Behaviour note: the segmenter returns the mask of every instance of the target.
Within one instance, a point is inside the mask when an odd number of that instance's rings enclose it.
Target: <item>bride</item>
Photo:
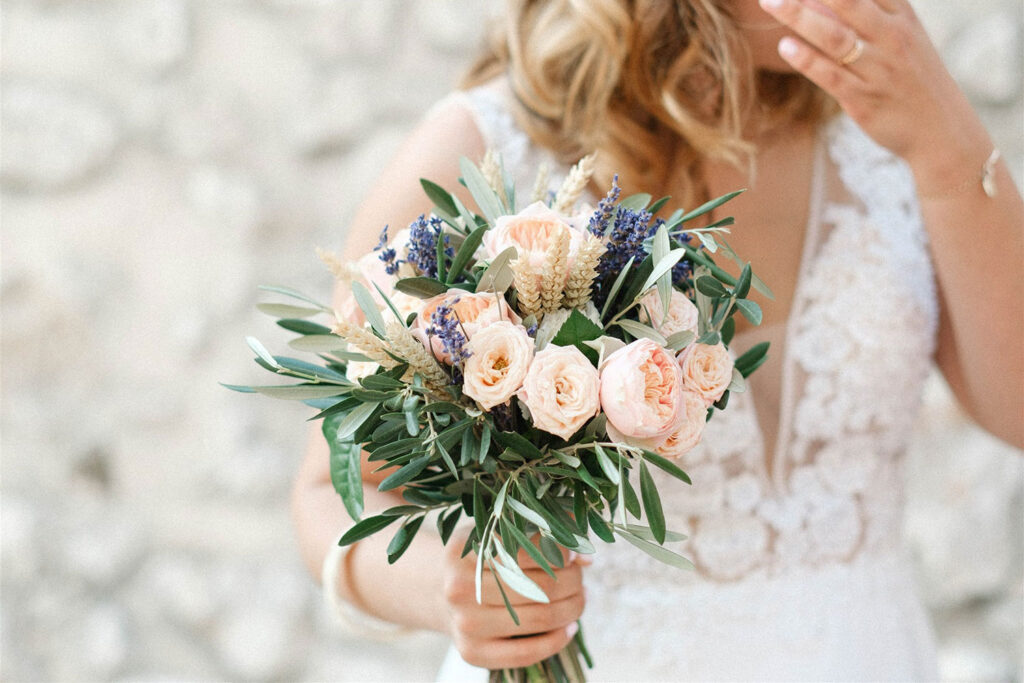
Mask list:
[[[688,207],[742,186],[750,189],[723,209],[737,218],[729,242],[774,290],[762,327],[736,333],[735,350],[770,339],[773,357],[752,379],[750,389],[708,424],[703,443],[682,459],[693,485],[664,500],[668,525],[691,537],[681,548],[698,569],[682,574],[618,544],[601,547],[593,560],[571,557],[553,585],[539,570],[529,570],[554,601],[518,607],[522,628],[511,623],[497,594],[473,600],[473,558],[460,560],[458,539],[447,548],[422,534],[399,563],[387,565],[384,534],[363,540],[344,556],[331,551],[347,517],[330,483],[326,445],[315,435],[296,480],[293,507],[304,558],[318,576],[328,555],[326,594],[369,626],[377,620],[449,633],[454,645],[439,678],[485,680],[479,669],[529,665],[563,648],[581,617],[596,663],[592,680],[864,680],[937,678],[930,628],[915,592],[900,536],[902,489],[899,470],[930,363],[938,364],[962,406],[988,431],[1021,446],[1024,371],[1019,334],[1024,311],[1018,289],[1024,257],[1022,200],[987,133],[947,72],[906,0],[508,0],[504,26],[461,90],[442,101],[424,119],[369,194],[348,235],[349,258],[370,252],[381,229],[431,210],[417,182],[422,176],[455,188],[459,156],[477,158],[495,148],[525,194],[537,167],[547,162],[555,188],[574,160],[599,150],[592,203],[619,173],[626,194],[641,189]],[[366,469],[367,507],[393,505]]]

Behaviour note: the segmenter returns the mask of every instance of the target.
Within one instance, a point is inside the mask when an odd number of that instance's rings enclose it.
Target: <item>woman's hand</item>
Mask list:
[[[471,553],[464,558],[459,558],[466,536],[456,534],[445,547],[444,591],[450,614],[450,630],[455,646],[465,661],[472,665],[493,670],[528,666],[557,653],[569,644],[577,629],[576,622],[582,613],[585,603],[581,569],[590,562],[574,554],[567,554],[564,569],[554,569],[556,578],[552,579],[521,551],[518,558],[520,566],[530,579],[539,585],[550,600],[549,604],[537,603],[506,588],[506,593],[520,620],[520,626],[515,625],[489,572],[484,573],[481,605],[476,602],[475,575],[476,556]]]
[[[993,148],[985,129],[949,73],[907,0],[760,0],[761,7],[796,34],[781,39],[778,52],[790,65],[832,95],[852,119],[878,143],[908,161],[922,195],[946,193],[962,181],[977,175]]]

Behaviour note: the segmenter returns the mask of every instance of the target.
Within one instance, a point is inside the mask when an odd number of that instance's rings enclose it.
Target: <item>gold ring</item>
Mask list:
[[[849,66],[858,60],[863,54],[865,47],[865,43],[862,38],[857,37],[854,44],[848,52],[838,60],[838,63],[843,66]]]

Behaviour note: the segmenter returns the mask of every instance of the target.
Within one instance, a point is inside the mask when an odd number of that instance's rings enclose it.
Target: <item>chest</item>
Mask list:
[[[805,245],[808,221],[812,218],[816,153],[816,141],[812,131],[799,131],[782,142],[776,142],[760,150],[749,171],[726,164],[710,164],[705,170],[704,178],[709,196],[718,196],[739,188],[745,188],[745,192],[717,210],[714,221],[731,215],[736,221],[723,237],[742,259],[749,260],[754,272],[767,284],[776,297],[772,302],[757,294],[753,295],[762,306],[765,328],[784,325],[791,311]],[[740,268],[723,255],[715,255],[715,261],[735,275]],[[750,324],[741,317],[737,318],[737,335],[750,330]]]

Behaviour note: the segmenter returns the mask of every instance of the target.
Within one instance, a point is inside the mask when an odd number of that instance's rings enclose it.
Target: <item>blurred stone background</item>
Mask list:
[[[387,646],[332,633],[314,585],[299,564],[287,511],[289,481],[303,451],[305,407],[228,393],[216,383],[262,381],[242,338],[253,333],[274,345],[284,340],[270,320],[254,311],[260,282],[286,283],[311,292],[328,290],[332,281],[313,256],[313,245],[338,247],[357,201],[421,113],[452,87],[480,43],[481,26],[496,4],[471,0],[4,0],[0,16],[0,200],[2,208],[2,385],[0,676],[5,680],[429,680],[443,655],[443,639],[427,634]],[[942,646],[942,671],[948,680],[1021,680],[1024,462],[1017,453],[966,425],[936,378],[908,470],[910,497],[907,525]],[[917,5],[949,64],[983,115],[1020,181],[1024,151],[1022,124],[1022,9],[1018,0],[923,0]]]

